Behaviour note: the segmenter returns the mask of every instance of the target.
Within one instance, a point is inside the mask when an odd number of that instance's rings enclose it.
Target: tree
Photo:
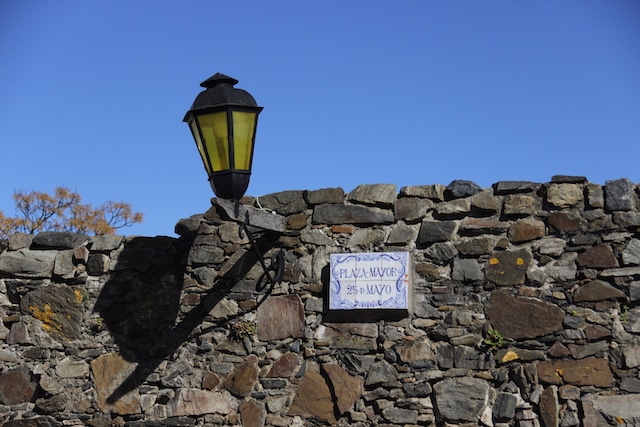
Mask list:
[[[6,217],[0,210],[0,239],[6,239],[12,234],[18,232],[34,234],[44,231],[65,231],[99,235],[114,234],[117,229],[142,222],[143,214],[139,212],[134,212],[128,203],[108,201],[96,209],[88,204],[82,204],[80,195],[63,187],[57,187],[52,195],[43,192],[33,191],[29,193],[19,190],[13,193],[17,216],[12,218]]]

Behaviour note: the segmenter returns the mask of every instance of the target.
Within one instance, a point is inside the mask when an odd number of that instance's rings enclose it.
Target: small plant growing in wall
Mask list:
[[[622,308],[620,316],[620,321],[623,326],[627,324],[629,321],[629,312],[630,308],[628,305],[624,305]]]
[[[247,337],[257,334],[257,326],[256,322],[248,321],[239,321],[231,324],[231,336],[233,339],[242,340]]]
[[[497,350],[505,346],[505,338],[498,330],[492,329],[487,330],[485,340],[484,338],[483,343],[493,350]]]

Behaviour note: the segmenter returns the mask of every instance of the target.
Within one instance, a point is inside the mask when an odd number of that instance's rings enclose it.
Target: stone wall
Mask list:
[[[285,278],[263,302],[255,287],[263,271],[240,228],[217,208],[177,223],[178,238],[154,237],[87,236],[65,233],[14,236],[0,247],[0,422],[7,426],[190,426],[194,425],[273,426],[351,425],[358,426],[640,426],[640,216],[637,187],[625,178],[597,186],[581,177],[555,176],[549,183],[499,182],[485,190],[468,181],[397,188],[392,185],[362,185],[347,194],[339,188],[310,191],[287,191],[244,201],[287,217],[285,233],[257,232],[257,244],[268,257],[283,248],[286,261]],[[360,310],[338,313],[327,310],[329,256],[333,253],[409,251],[412,261],[413,307],[409,314]]]

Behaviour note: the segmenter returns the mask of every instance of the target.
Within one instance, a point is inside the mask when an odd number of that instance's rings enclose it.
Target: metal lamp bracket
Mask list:
[[[249,226],[259,228],[265,230],[283,233],[286,229],[286,221],[283,216],[263,210],[243,205],[236,201],[224,199],[213,199],[211,204],[221,207],[230,219],[240,224],[239,235],[242,239],[246,235],[264,271],[256,284],[256,292],[265,292],[263,297],[258,302],[258,306],[271,294],[275,286],[281,282],[283,277],[285,261],[284,252],[281,250],[272,255],[268,266],[257,245],[254,236],[249,227]]]

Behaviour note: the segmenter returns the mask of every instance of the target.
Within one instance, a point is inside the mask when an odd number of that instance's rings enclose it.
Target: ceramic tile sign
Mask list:
[[[334,310],[381,309],[394,309],[409,310],[410,271],[409,252],[384,253],[365,253],[331,254],[330,259],[330,278],[329,309]]]

